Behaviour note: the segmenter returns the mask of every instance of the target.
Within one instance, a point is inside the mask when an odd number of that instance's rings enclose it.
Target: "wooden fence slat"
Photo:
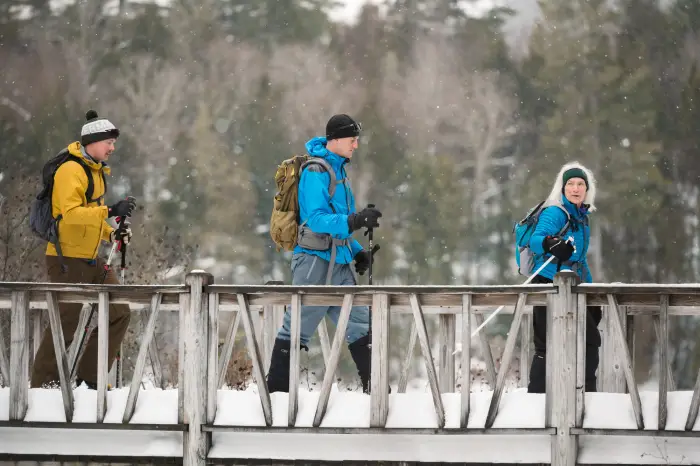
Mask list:
[[[143,332],[142,337],[130,387],[126,405],[122,420],[123,423],[129,423],[134,413],[145,366],[147,356],[151,347],[151,342],[154,336],[160,304],[162,297],[162,293],[157,293],[153,295],[151,305],[151,311],[149,315],[145,330]]]
[[[409,297],[411,305],[413,309],[414,317],[418,333],[418,338],[425,364],[437,418],[438,428],[443,428],[445,424],[445,414],[443,405],[437,376],[428,335],[423,314],[416,294],[411,294]]]
[[[439,385],[441,393],[453,392],[455,389],[455,362],[456,334],[456,315],[452,314],[444,314],[439,316],[439,329],[438,333],[439,351],[439,362],[440,366],[438,374],[439,378]]]
[[[322,354],[323,359],[326,370],[328,370],[328,366],[330,359],[330,352],[331,350],[329,334],[325,316],[319,324],[318,328],[319,338],[321,346]]]
[[[468,422],[470,411],[471,363],[471,294],[463,294],[463,301],[462,324],[462,333],[461,372],[461,405],[460,428],[464,429],[468,427]]]
[[[587,298],[585,293],[577,293],[576,314],[576,386],[575,427],[583,427],[583,420],[585,413],[585,362],[586,346],[585,335],[587,324],[588,315],[587,306]]]
[[[29,376],[28,331],[28,297],[26,291],[12,292],[10,363],[11,374],[9,378],[10,386],[10,408],[9,419],[20,421],[24,419],[28,406],[28,380]]]
[[[33,330],[32,341],[33,345],[32,360],[33,360],[38,351],[43,336],[44,324],[45,320],[43,310],[35,310],[33,314]]]
[[[497,373],[495,364],[488,337],[483,330],[479,332],[479,344],[482,356],[483,359],[486,365],[486,375],[489,385],[493,388],[496,384]],[[482,313],[474,313],[474,321],[477,327],[482,325],[485,319]],[[472,298],[472,305],[473,303],[473,296]]]
[[[532,316],[527,314],[523,314],[520,332],[520,372],[519,387],[527,388],[528,384],[530,365],[532,356],[531,352],[532,334]]]
[[[163,389],[165,388],[165,384],[157,341],[155,331],[150,340],[148,347],[149,358],[154,378],[154,385],[159,388]],[[141,322],[142,334],[145,334],[148,326],[148,321],[153,310],[151,306],[149,316],[142,312],[141,315]],[[160,310],[160,302],[162,302],[162,293],[155,293],[160,296],[158,309]]]
[[[215,420],[217,411],[218,375],[218,345],[219,323],[219,293],[210,293],[208,301],[208,326],[207,333],[208,337],[207,346],[207,379],[206,388],[208,392],[207,401],[207,424],[213,424]]]
[[[80,357],[79,351],[82,352],[90,339],[93,328],[88,322],[89,317],[95,304],[84,304],[81,310],[78,324],[74,332],[72,341],[67,350],[68,352],[68,356],[69,368],[77,370]],[[80,342],[84,340],[83,348],[79,348]],[[76,374],[69,374],[71,378]],[[83,340],[83,334],[85,335]]]
[[[411,323],[410,334],[409,339],[401,369],[398,385],[398,393],[405,393],[407,388],[408,376],[412,363],[414,351],[417,341],[417,328],[414,320],[412,318]]]
[[[235,344],[235,339],[241,318],[242,312],[239,310],[234,317],[230,320],[223,346],[219,357],[218,374],[218,381],[217,388],[222,387],[226,381],[226,375]]]
[[[622,347],[622,368],[625,374],[626,379],[631,399],[636,422],[638,429],[644,429],[644,423],[640,397],[638,389],[632,369],[631,356],[626,343],[626,336],[623,330],[616,298],[613,294],[608,294],[608,302],[612,319],[610,319],[615,339]]]
[[[389,331],[390,325],[389,296],[384,293],[378,293],[373,295],[371,318],[372,333],[371,362],[370,426],[371,427],[385,427],[388,416],[389,385],[388,381],[389,367]]]
[[[664,294],[660,296],[660,313],[658,317],[660,339],[658,340],[659,350],[659,363],[660,371],[659,375],[658,412],[658,430],[665,430],[667,421],[668,376],[669,357],[668,352],[668,318],[669,296]]]
[[[184,376],[185,366],[185,343],[187,328],[189,324],[186,318],[190,304],[190,297],[189,293],[184,293],[180,295],[179,300],[180,310],[178,314],[179,321],[178,326],[179,339],[178,362],[178,424],[184,424],[184,397],[186,380]]]
[[[239,293],[238,298],[240,309],[240,314],[244,329],[247,343],[248,352],[252,362],[253,374],[257,385],[263,411],[264,418],[267,426],[272,426],[272,413],[271,402],[261,361],[259,347],[255,337],[255,331],[248,306],[247,296]]]
[[[290,362],[288,402],[288,426],[291,427],[295,426],[298,407],[298,396],[300,373],[300,343],[301,311],[301,297],[298,293],[292,296],[290,327]]]
[[[667,387],[668,391],[675,391],[676,387],[672,369],[671,365],[670,363],[665,365],[666,369]],[[655,333],[657,342],[661,342],[663,338],[660,326],[660,314],[655,314],[652,318]],[[670,311],[667,306],[666,314],[670,316],[671,315]],[[660,366],[662,371],[664,366]]]
[[[353,298],[353,294],[346,294],[340,312],[331,350],[329,361],[326,366],[324,377],[318,402],[313,423],[313,427],[319,427],[325,415],[338,363],[349,319],[352,306]]]
[[[520,294],[518,299],[513,320],[509,331],[500,365],[496,382],[490,403],[485,425],[486,429],[492,427],[498,413],[500,401],[505,384],[507,374],[514,352],[523,313],[527,296],[524,294]]]
[[[700,370],[699,368],[695,384],[687,418],[685,426],[685,431],[691,431],[693,428],[697,418],[700,410]]]
[[[57,297],[55,292],[46,292],[46,298],[50,325],[59,376],[60,387],[63,399],[66,422],[72,422],[74,406],[73,392],[69,378],[69,370],[64,337],[62,329]]]
[[[97,370],[97,423],[102,423],[106,414],[107,404],[107,380],[109,367],[108,366],[109,324],[109,292],[99,292],[98,299],[97,327],[98,343]]]

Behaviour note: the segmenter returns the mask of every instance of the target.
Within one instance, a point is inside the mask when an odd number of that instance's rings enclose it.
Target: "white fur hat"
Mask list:
[[[563,178],[565,172],[573,168],[579,168],[584,172],[587,178],[587,184],[588,186],[584,203],[590,206],[589,211],[595,211],[596,208],[594,204],[596,192],[596,181],[592,171],[575,161],[566,164],[562,167],[556,177],[552,190],[548,196],[548,200],[559,202],[562,196],[564,183]]]

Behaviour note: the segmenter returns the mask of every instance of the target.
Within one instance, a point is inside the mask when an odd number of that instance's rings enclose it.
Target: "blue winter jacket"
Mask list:
[[[350,239],[348,247],[337,247],[336,263],[345,264],[351,263],[354,257],[362,248],[359,242],[353,239],[348,226],[348,215],[355,212],[355,200],[349,184],[337,183],[333,199],[329,195],[330,175],[324,170],[319,172],[310,170],[309,167],[303,171],[299,182],[298,197],[301,223],[305,223],[313,232],[322,234],[327,233],[338,239]],[[348,177],[345,167],[349,160],[328,150],[325,137],[317,137],[310,140],[306,143],[307,153],[312,156],[324,158],[334,170],[338,182]],[[306,249],[297,245],[294,250],[294,254],[302,252],[318,256],[330,262],[331,251],[319,251]]]
[[[589,283],[593,280],[588,266],[586,257],[590,240],[590,230],[587,217],[589,213],[586,206],[578,208],[573,204],[562,194],[562,204],[571,216],[571,224],[568,230],[563,234],[564,238],[573,237],[576,250],[568,261],[577,262],[579,266],[577,271],[583,282]],[[530,246],[535,258],[534,270],[538,270],[541,265],[552,255],[544,253],[543,246],[544,238],[549,235],[554,236],[558,234],[565,225],[567,218],[563,211],[559,207],[551,206],[544,209],[541,213],[536,227],[530,239]],[[557,260],[555,257],[539,274],[552,280],[557,271]],[[573,267],[566,267],[562,264],[562,269],[567,268],[573,269]]]

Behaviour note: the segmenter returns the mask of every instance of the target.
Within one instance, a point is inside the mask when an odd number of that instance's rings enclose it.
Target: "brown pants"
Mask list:
[[[52,256],[46,256],[46,263],[50,282],[67,283],[87,283],[100,284],[104,275],[104,261],[99,259],[92,265],[83,259],[71,258],[64,257],[64,261],[68,269],[66,273],[62,273],[58,257]],[[40,387],[44,384],[59,383],[59,377],[51,330],[48,326],[44,334],[34,362],[31,380],[31,387]],[[123,304],[109,304],[108,366],[111,367],[128,327],[130,318],[130,310],[128,306]],[[97,383],[97,338],[93,338],[97,332],[96,328],[89,340],[84,343],[85,347],[84,354],[77,369],[77,377],[88,382]],[[78,325],[82,307],[81,303],[60,303],[59,308],[61,324],[67,349],[72,342],[75,330]],[[120,284],[113,271],[109,270],[104,280],[104,284]],[[97,319],[97,307],[92,318]]]

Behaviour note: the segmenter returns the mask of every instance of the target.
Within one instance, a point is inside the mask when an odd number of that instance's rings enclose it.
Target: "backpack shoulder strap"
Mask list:
[[[563,206],[561,202],[549,200],[547,200],[542,204],[542,209],[547,208],[545,207],[555,206],[562,210],[565,214],[567,219],[565,224],[563,228],[559,232],[556,236],[560,236],[563,234],[569,229],[571,221],[571,216],[567,209]]]
[[[330,177],[329,192],[329,196],[332,198],[335,192],[336,186],[338,182],[336,175],[334,171],[330,165],[325,159],[318,157],[311,157],[306,161],[302,164],[301,168],[302,172],[307,166],[314,164],[322,166],[324,170],[328,173]]]
[[[94,189],[94,182],[93,178],[92,171],[84,161],[78,157],[71,155],[69,159],[77,162],[84,170],[88,180],[88,185],[85,194],[86,199],[88,203],[97,201],[91,197],[93,197]]]

